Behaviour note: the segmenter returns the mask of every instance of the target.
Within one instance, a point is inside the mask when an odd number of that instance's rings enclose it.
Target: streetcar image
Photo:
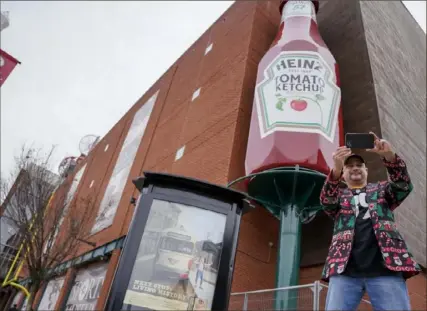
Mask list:
[[[195,239],[186,231],[182,228],[170,228],[162,231],[159,238],[157,250],[153,266],[154,276],[163,275],[169,275],[167,276],[183,279],[187,279],[193,261],[195,250]]]

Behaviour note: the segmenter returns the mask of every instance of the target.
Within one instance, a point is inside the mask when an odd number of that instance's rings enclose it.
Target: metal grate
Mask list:
[[[278,310],[318,310],[318,296],[315,292],[319,293],[319,281],[311,284],[296,286],[272,289],[238,293],[233,293],[230,298],[229,306],[229,310],[253,310],[257,311]]]
[[[280,288],[254,291],[237,293],[232,293],[230,298],[228,310],[259,311],[282,310],[312,310],[316,311],[321,310],[325,310],[325,306],[327,291],[327,285],[322,284],[318,281],[310,284]],[[360,311],[365,311],[372,310],[371,302],[363,298],[357,310]]]

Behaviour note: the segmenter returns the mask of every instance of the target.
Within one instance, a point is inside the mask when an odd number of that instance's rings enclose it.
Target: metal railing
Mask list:
[[[326,296],[327,292],[327,285],[323,284],[319,281],[315,281],[314,283],[302,285],[253,291],[234,293],[231,294],[228,310],[259,311],[280,310],[275,307],[278,302],[276,297],[284,296],[282,294],[286,294],[287,304],[290,307],[281,310],[312,310],[317,311],[325,309]],[[370,302],[363,298],[358,308],[358,311],[372,310]]]
[[[0,278],[3,279],[5,278],[13,261],[15,258],[17,251],[18,253],[18,248],[14,246],[17,244],[14,240],[11,241],[7,241],[11,244],[6,244],[0,243]],[[20,239],[16,239],[17,242]]]

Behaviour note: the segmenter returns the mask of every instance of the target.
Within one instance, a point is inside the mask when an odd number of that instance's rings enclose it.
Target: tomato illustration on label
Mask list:
[[[307,103],[305,100],[299,99],[297,100],[292,100],[291,103],[291,108],[295,110],[296,111],[302,111],[306,109],[308,104]]]

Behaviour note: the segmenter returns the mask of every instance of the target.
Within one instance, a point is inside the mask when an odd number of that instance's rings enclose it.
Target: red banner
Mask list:
[[[21,63],[16,59],[4,51],[0,49],[0,86],[3,84],[13,70],[17,64]]]

